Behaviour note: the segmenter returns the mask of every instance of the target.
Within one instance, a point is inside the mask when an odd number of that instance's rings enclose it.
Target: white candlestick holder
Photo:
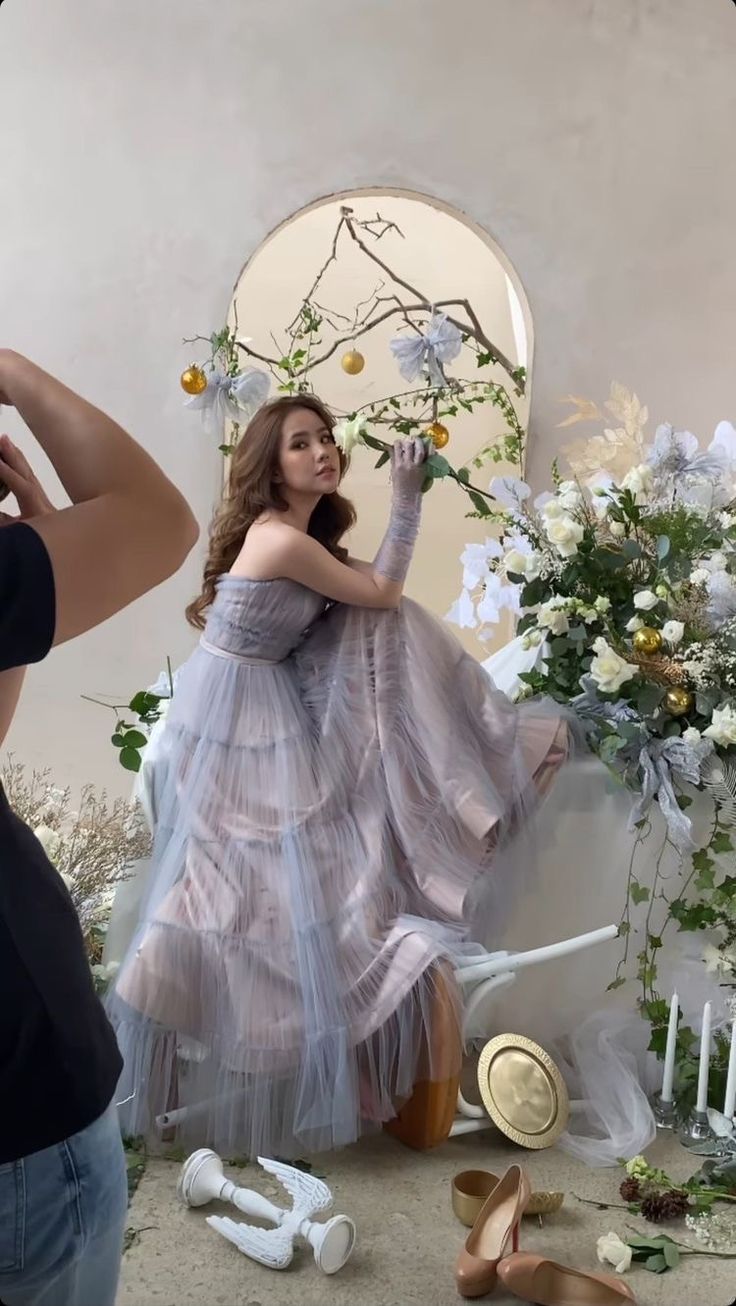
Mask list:
[[[237,1186],[224,1175],[221,1158],[211,1149],[201,1149],[189,1157],[182,1169],[177,1190],[180,1200],[190,1207],[203,1206],[214,1200],[229,1202],[246,1215],[268,1221],[277,1227],[266,1229],[218,1216],[208,1217],[207,1223],[246,1255],[266,1267],[277,1270],[286,1269],[292,1261],[297,1237],[303,1238],[312,1249],[317,1267],[327,1275],[335,1274],[347,1263],[355,1244],[355,1225],[346,1215],[336,1215],[326,1222],[315,1221],[313,1217],[330,1209],[333,1202],[331,1191],[322,1180],[281,1162],[258,1158],[260,1166],[279,1181],[293,1199],[291,1207],[279,1207],[255,1191]]]
[[[678,1126],[678,1114],[674,1101],[665,1101],[659,1093],[653,1095],[650,1101],[657,1129],[664,1131],[672,1131]]]
[[[720,1151],[720,1142],[711,1126],[707,1111],[701,1111],[696,1108],[692,1110],[686,1121],[682,1125],[679,1136],[682,1146],[697,1155],[706,1156],[718,1155]]]

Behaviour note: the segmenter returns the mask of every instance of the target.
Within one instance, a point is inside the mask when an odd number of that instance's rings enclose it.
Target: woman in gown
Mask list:
[[[159,745],[152,788],[155,810],[153,859],[136,930],[107,1005],[126,1062],[119,1090],[126,1132],[155,1134],[157,1116],[174,1110],[183,1140],[239,1154],[289,1156],[351,1143],[366,1129],[392,1120],[420,1082],[456,1073],[461,1052],[460,1013],[452,966],[499,940],[506,907],[521,892],[533,810],[570,749],[569,730],[557,712],[537,703],[515,708],[440,622],[401,596],[420,522],[426,446],[418,440],[396,442],[392,462],[393,499],[387,533],[372,565],[350,560],[341,542],[355,515],[338,490],[348,463],[333,439],[333,417],[316,398],[305,395],[279,399],[257,412],[232,457],[229,487],[212,529],[202,594],[187,611],[203,638],[182,671]]]

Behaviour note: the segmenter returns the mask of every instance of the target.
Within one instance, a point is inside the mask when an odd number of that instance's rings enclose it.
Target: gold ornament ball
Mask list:
[[[664,702],[667,712],[671,715],[676,717],[684,715],[689,712],[693,705],[693,695],[688,691],[681,687],[673,687],[666,692]]]
[[[657,653],[661,650],[663,643],[663,637],[659,631],[651,627],[643,626],[634,633],[632,641],[635,651],[640,654],[646,656],[651,656]]]
[[[427,429],[425,433],[433,442],[436,449],[442,449],[448,444],[450,437],[448,429],[442,424],[438,422],[433,422]]]
[[[207,387],[207,378],[203,370],[198,366],[193,364],[182,373],[180,380],[181,387],[188,395],[195,396],[202,394]]]
[[[343,355],[341,365],[344,371],[349,375],[357,375],[361,373],[365,365],[365,358],[357,349],[352,349]]]

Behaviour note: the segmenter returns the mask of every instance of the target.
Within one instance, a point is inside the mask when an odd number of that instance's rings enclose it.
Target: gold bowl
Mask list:
[[[467,1228],[473,1226],[483,1205],[499,1181],[497,1175],[481,1170],[471,1170],[460,1173],[452,1179],[452,1204],[455,1215]],[[525,1211],[525,1216],[535,1216],[554,1213],[562,1207],[564,1200],[564,1192],[533,1192],[530,1202]]]

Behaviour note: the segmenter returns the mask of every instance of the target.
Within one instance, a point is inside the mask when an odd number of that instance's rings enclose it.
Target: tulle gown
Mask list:
[[[159,745],[152,788],[155,819],[153,859],[136,930],[107,1005],[126,1062],[119,1090],[126,1132],[156,1134],[156,1117],[176,1110],[183,1140],[239,1153],[290,1156],[342,1145],[395,1116],[419,1077],[435,1077],[437,1003],[454,1004],[452,1037],[460,1047],[459,1015],[452,980],[453,962],[499,940],[508,902],[520,894],[531,855],[526,839],[535,806],[569,752],[571,733],[555,708],[513,706],[442,624],[409,600],[397,612],[341,607],[290,580],[261,581],[222,577],[203,638],[182,671]]]

